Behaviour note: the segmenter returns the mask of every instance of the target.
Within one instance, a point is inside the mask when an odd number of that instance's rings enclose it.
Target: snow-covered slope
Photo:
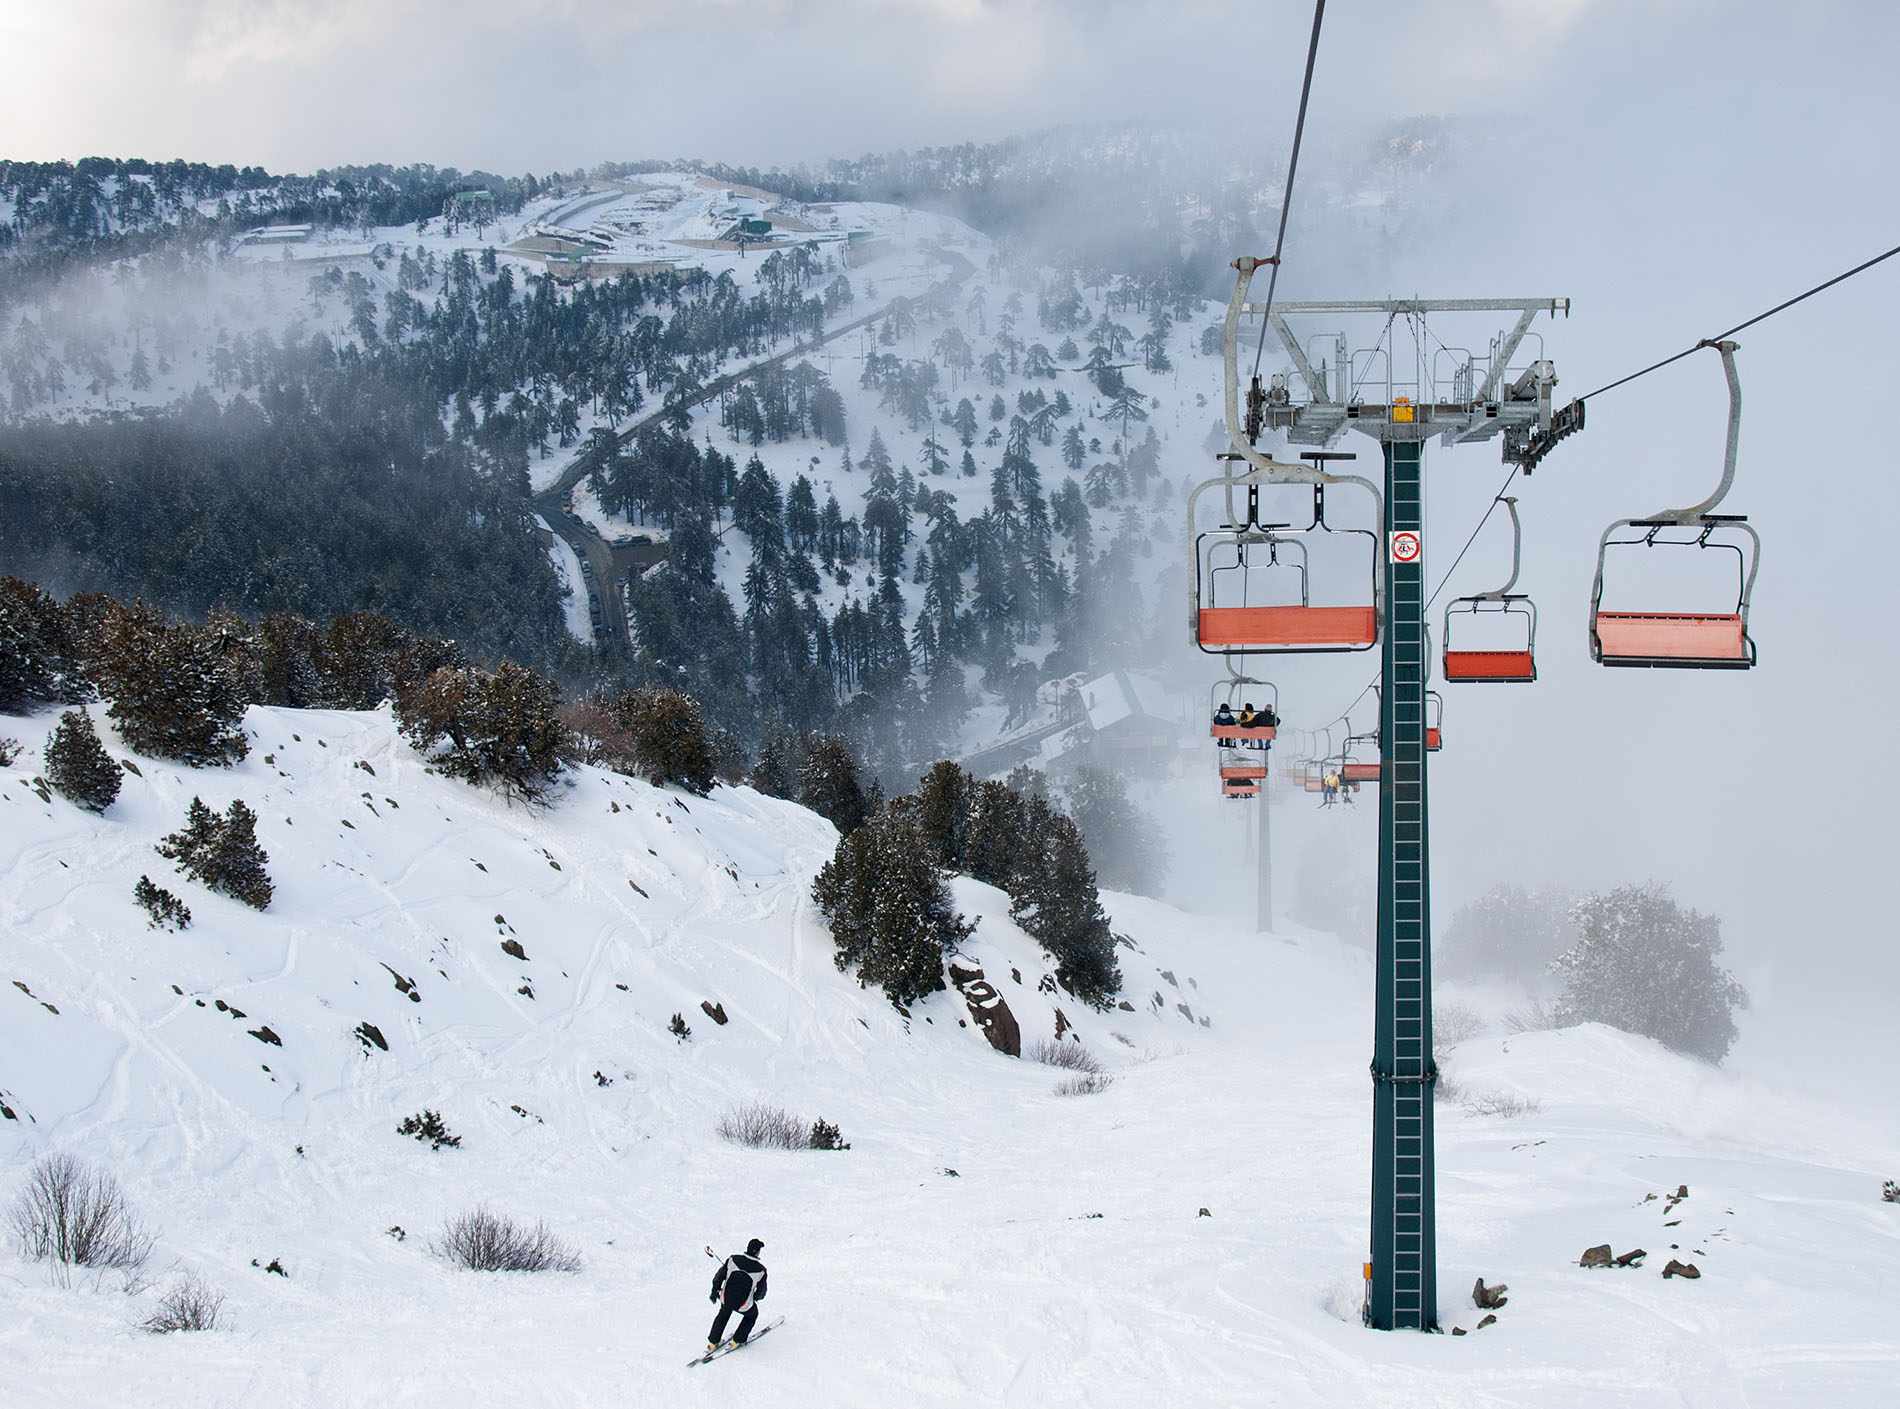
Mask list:
[[[1896,1141],[1603,1028],[1475,1040],[1450,1056],[1462,1092],[1530,1095],[1542,1108],[1507,1118],[1441,1105],[1441,1299],[1446,1323],[1475,1324],[1465,1290],[1477,1275],[1513,1287],[1498,1325],[1464,1339],[1371,1335],[1354,1324],[1365,1228],[1367,960],[1323,936],[1247,936],[1142,899],[1112,895],[1132,1009],[1093,1014],[1039,984],[1046,967],[993,889],[957,881],[957,903],[982,923],[970,947],[1032,1040],[1054,1035],[1057,1006],[1117,1078],[1105,1094],[1064,1099],[1049,1068],[995,1055],[950,991],[900,1013],[838,972],[807,891],[836,834],[805,810],[736,788],[693,799],[584,769],[547,809],[521,808],[423,771],[384,715],[256,710],[252,757],[237,769],[190,772],[144,760],[104,819],[31,787],[51,716],[0,722],[27,750],[0,778],[0,1074],[0,1194],[9,1198],[34,1156],[57,1148],[112,1166],[161,1236],[154,1266],[194,1268],[229,1294],[228,1330],[157,1340],[127,1333],[151,1303],[106,1279],[62,1291],[9,1248],[0,1253],[0,1396],[8,1405],[145,1404],[840,1404],[1870,1404],[1885,1401],[1900,1367],[1900,1339],[1886,1315],[1900,1267],[1900,1210],[1877,1201]],[[278,890],[262,916],[181,880],[150,849],[196,796],[252,803]],[[445,1216],[482,1202],[549,1226],[581,1249],[582,1273],[486,1277],[448,1270],[424,1246]],[[707,1321],[705,1242],[724,1250],[763,1237],[783,1332],[731,1364],[685,1369]],[[723,1109],[756,1097],[838,1123],[854,1147],[844,1154],[742,1152],[713,1134]],[[196,919],[181,935],[148,930],[129,893],[141,873],[183,894]],[[394,1134],[398,1120],[427,1105],[466,1141],[438,1154]],[[1651,1250],[1646,1269],[1584,1273],[1575,1256],[1598,1241]],[[1674,1242],[1705,1274],[1692,1284],[1657,1275]],[[1685,1183],[1692,1197],[1668,1213],[1643,1197]],[[665,1030],[676,1011],[693,1026],[686,1044]]]

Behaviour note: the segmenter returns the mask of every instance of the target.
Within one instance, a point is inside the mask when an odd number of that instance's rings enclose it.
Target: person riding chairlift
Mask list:
[[[1218,707],[1213,717],[1213,723],[1218,726],[1232,726],[1237,722],[1227,702],[1223,701]]]

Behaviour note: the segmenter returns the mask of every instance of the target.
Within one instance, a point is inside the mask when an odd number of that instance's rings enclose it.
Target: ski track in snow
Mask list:
[[[838,971],[807,890],[836,835],[811,814],[739,788],[695,799],[586,769],[545,808],[523,807],[425,772],[384,714],[255,711],[246,763],[197,773],[146,760],[103,820],[28,790],[53,714],[0,722],[28,751],[0,776],[0,1080],[23,1119],[0,1122],[0,1198],[40,1152],[64,1148],[112,1166],[158,1232],[157,1283],[192,1268],[228,1294],[226,1329],[161,1339],[132,1333],[156,1293],[126,1296],[110,1275],[59,1289],[10,1246],[0,1251],[0,1353],[8,1409],[123,1402],[149,1406],[576,1405],[1067,1405],[1869,1405],[1889,1402],[1900,1359],[1889,1311],[1900,1276],[1900,1213],[1877,1196],[1900,1162],[1894,1134],[1603,1028],[1473,1039],[1449,1057],[1460,1086],[1532,1096],[1542,1110],[1507,1121],[1440,1106],[1441,1315],[1470,1328],[1472,1278],[1511,1285],[1498,1325],[1464,1338],[1372,1335],[1355,1324],[1365,1226],[1367,957],[1320,935],[1255,936],[1139,898],[1110,895],[1133,1012],[1094,1013],[1036,990],[1045,965],[990,887],[953,881],[958,906],[982,922],[969,947],[1033,1040],[1050,1035],[1058,1005],[1116,1077],[1101,1096],[1057,1099],[1052,1070],[995,1056],[948,992],[899,1013]],[[149,850],[194,796],[252,801],[278,891],[261,917],[194,887]],[[580,1275],[482,1276],[449,1270],[426,1250],[443,1217],[481,1202],[548,1225],[583,1253]],[[782,1331],[732,1365],[685,1369],[710,1320],[703,1244],[735,1246],[763,1236]],[[741,1152],[711,1133],[722,1109],[754,1097],[837,1122],[854,1147],[846,1154]],[[196,918],[183,935],[148,931],[128,894],[141,873],[180,893]],[[436,1154],[393,1133],[400,1117],[438,1108],[466,1145]],[[1580,1249],[1602,1240],[1651,1252],[1643,1269],[1581,1271]],[[1705,1272],[1699,1283],[1661,1280],[1672,1241]],[[1642,1196],[1688,1183],[1692,1197],[1666,1216]],[[373,1021],[391,1050],[365,1051],[352,1029]],[[693,1026],[687,1044],[665,1031],[675,1010]]]

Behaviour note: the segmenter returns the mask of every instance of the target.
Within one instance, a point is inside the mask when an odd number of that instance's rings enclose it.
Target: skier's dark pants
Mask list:
[[[742,1343],[748,1340],[759,1316],[759,1308],[756,1303],[741,1314],[734,1336],[735,1341]],[[722,1305],[714,1318],[708,1340],[715,1345],[723,1343],[723,1334],[729,1319],[736,1309]]]

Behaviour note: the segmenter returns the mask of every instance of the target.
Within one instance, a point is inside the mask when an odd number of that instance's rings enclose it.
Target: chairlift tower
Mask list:
[[[1381,620],[1379,831],[1370,1260],[1366,1270],[1364,1321],[1378,1329],[1437,1330],[1432,1007],[1426,700],[1430,648],[1424,614],[1423,449],[1429,438],[1451,445],[1502,437],[1503,458],[1530,469],[1557,440],[1581,427],[1581,411],[1553,414],[1554,366],[1542,353],[1520,367],[1514,362],[1539,312],[1568,314],[1568,300],[1552,298],[1303,302],[1239,305],[1240,319],[1265,317],[1295,372],[1297,388],[1282,374],[1254,380],[1246,395],[1247,433],[1280,428],[1294,445],[1320,447],[1304,456],[1320,471],[1342,433],[1355,429],[1380,442],[1384,464]],[[1428,351],[1426,319],[1436,313],[1516,315],[1483,356],[1442,345]],[[1354,351],[1343,334],[1333,334],[1331,353],[1316,362],[1288,319],[1383,315],[1384,330],[1374,348]],[[1411,376],[1397,379],[1388,336],[1402,321],[1413,331],[1416,354]]]

